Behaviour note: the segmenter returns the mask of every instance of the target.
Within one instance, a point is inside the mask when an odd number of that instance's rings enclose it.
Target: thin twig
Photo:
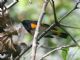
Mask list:
[[[32,43],[30,46],[27,46],[23,53],[22,53],[13,60],[19,60],[20,57],[32,47]]]
[[[53,0],[51,0],[52,4],[53,12],[54,12],[55,24],[68,34],[74,42],[75,43],[79,46],[77,42],[66,30],[62,27],[60,23],[62,20],[61,20],[58,22],[55,9],[55,5]],[[78,2],[74,8],[70,13],[74,10],[75,10],[78,4]],[[68,16],[68,15],[69,14],[65,15]]]
[[[61,24],[62,27],[71,28],[76,29],[80,29],[79,27],[68,26],[64,25]]]
[[[50,0],[51,5],[53,10],[53,13],[55,22],[56,24],[57,18],[56,12],[55,8],[56,10],[55,5],[53,0]]]
[[[69,31],[65,30],[62,26],[58,26],[64,31],[65,31],[74,42],[78,47],[80,47],[76,40],[70,35],[71,34],[67,32]]]
[[[36,58],[37,45],[36,41],[37,42],[38,42],[37,39],[39,32],[39,28],[43,18],[45,14],[45,11],[49,1],[47,0],[45,0],[42,8],[41,14],[38,20],[37,25],[34,36],[32,46],[32,56],[31,60],[35,60]]]
[[[51,24],[49,28],[48,28],[43,32],[39,35],[38,40],[38,41],[47,33],[51,30],[51,28],[56,26],[54,22],[53,24]],[[64,19],[75,10],[75,7],[77,7],[77,3],[78,4],[77,2],[74,8],[68,13],[59,20],[59,23]],[[52,5],[51,4],[51,6],[52,6]]]
[[[78,9],[77,5],[80,3],[80,1],[78,1],[72,10],[65,15],[60,19],[59,20],[59,24],[62,20],[63,22],[63,18],[64,19],[71,14],[74,10]]]
[[[55,48],[53,47],[49,47],[42,45],[39,47],[46,49],[51,49],[51,50]]]
[[[69,45],[58,47],[50,51],[41,57],[40,60],[42,60],[53,52],[60,50],[64,48],[75,47],[76,45],[74,43],[73,45]]]

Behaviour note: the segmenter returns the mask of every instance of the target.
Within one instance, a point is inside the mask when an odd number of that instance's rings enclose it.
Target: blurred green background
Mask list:
[[[10,15],[16,23],[20,23],[22,21],[26,19],[27,21],[27,19],[32,20],[38,20],[39,16],[41,12],[42,6],[44,1],[42,0],[19,0],[19,2],[14,6],[10,9],[9,10]],[[40,47],[42,45],[50,48],[51,47],[53,48],[61,46],[68,45],[74,43],[71,39],[71,38],[68,37],[67,39],[62,38],[58,37],[54,38],[42,38],[40,41],[40,45],[38,48],[37,54],[37,58],[35,59],[39,60],[40,57],[44,54],[51,50],[52,49],[46,49],[42,47]],[[72,48],[67,48],[64,50],[60,50],[53,53],[44,59],[45,60],[80,60],[80,56],[79,52],[80,54],[80,49],[78,47],[74,47]],[[63,17],[65,15],[72,9],[73,9],[77,1],[78,3],[78,0],[77,0],[54,0],[56,8],[56,10],[57,18],[59,19]],[[61,22],[61,24],[69,26],[80,27],[80,9],[77,9],[74,11],[67,17]],[[54,24],[54,17],[52,8],[50,4],[51,3],[49,3],[46,10],[46,14],[42,22],[43,23],[45,23],[51,25],[53,22]],[[74,38],[80,45],[80,31],[79,29],[75,29],[69,28],[64,27]],[[32,41],[33,36],[32,36],[28,33],[27,32],[24,36],[23,41],[27,44],[31,43]],[[29,52],[25,53],[25,56],[24,54],[21,60],[30,60],[31,54],[30,56],[31,52],[30,50]],[[78,7],[80,7],[79,4]]]

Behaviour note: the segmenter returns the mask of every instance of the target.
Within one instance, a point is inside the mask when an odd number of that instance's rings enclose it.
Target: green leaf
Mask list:
[[[63,49],[62,50],[62,54],[63,60],[66,60],[68,54],[69,48],[65,48]]]

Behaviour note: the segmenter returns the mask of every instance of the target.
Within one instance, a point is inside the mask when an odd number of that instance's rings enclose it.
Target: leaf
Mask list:
[[[62,50],[62,54],[63,60],[66,60],[68,54],[69,48],[65,48],[63,49]]]

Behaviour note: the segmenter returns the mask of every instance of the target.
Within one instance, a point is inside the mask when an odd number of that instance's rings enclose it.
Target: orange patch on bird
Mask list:
[[[33,23],[31,23],[31,28],[34,29],[36,28],[37,24]]]

